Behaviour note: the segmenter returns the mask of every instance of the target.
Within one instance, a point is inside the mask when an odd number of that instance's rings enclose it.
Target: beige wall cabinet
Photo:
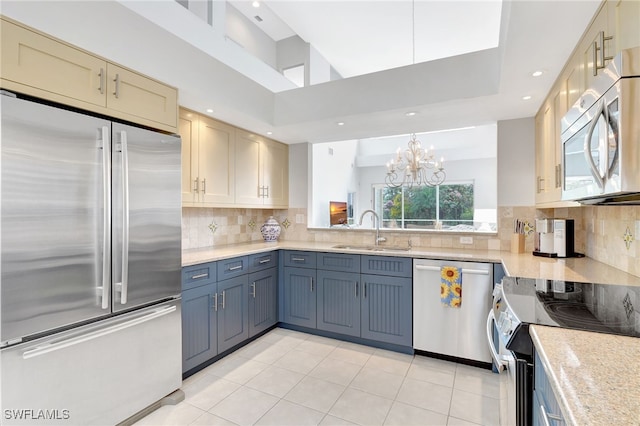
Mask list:
[[[609,29],[614,37],[613,41],[614,49],[613,56],[622,50],[640,46],[640,1],[636,0],[610,0],[607,2],[608,8],[608,23]]]
[[[104,59],[4,18],[0,20],[1,32],[1,62],[0,75],[3,88],[126,120],[170,132],[177,132],[177,89],[161,83],[142,75],[109,62]]]
[[[233,206],[235,199],[234,189],[235,141],[235,128],[226,124],[187,110],[181,110],[179,127],[182,140],[182,196],[183,206],[208,207],[218,207]]]
[[[236,135],[237,148],[236,167],[236,204],[249,207],[263,207],[288,208],[288,146],[284,144],[238,129]]]

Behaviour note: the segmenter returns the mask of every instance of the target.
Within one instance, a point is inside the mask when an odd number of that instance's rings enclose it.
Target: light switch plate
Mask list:
[[[461,236],[460,239],[460,244],[473,244],[473,237],[469,236]]]

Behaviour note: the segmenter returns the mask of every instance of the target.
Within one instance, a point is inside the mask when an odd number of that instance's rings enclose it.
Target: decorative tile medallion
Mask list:
[[[623,305],[626,313],[627,319],[630,319],[630,317],[633,313],[634,312],[634,308],[631,302],[631,300],[628,292],[624,297],[623,301]]]
[[[214,222],[216,221],[212,221],[210,225],[208,225],[208,228],[211,230],[212,234],[216,234],[215,233],[218,228],[218,225]]]
[[[252,231],[255,230],[256,224],[255,220],[252,218],[251,218],[247,225],[249,226],[249,227]]]
[[[526,236],[527,236],[534,232],[535,230],[535,226],[533,225],[528,221],[524,221],[524,232]]]
[[[289,218],[285,218],[284,221],[281,222],[281,224],[285,229],[289,229],[288,228],[291,224],[291,222],[287,219]]]
[[[625,233],[623,237],[623,242],[624,240],[627,250],[631,249],[630,248],[631,244],[634,240],[633,234],[631,232],[628,226],[627,227]]]

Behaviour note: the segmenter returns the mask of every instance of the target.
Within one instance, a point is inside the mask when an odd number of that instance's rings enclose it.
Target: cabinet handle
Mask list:
[[[224,289],[222,292],[222,308],[224,311],[225,307],[225,303],[226,297]]]
[[[251,294],[254,299],[256,298],[256,285],[255,281],[251,284],[252,290],[252,294]]]
[[[271,258],[267,258],[267,259],[260,260],[259,263],[262,264],[269,263],[271,260]]]
[[[263,198],[269,198],[269,186],[265,186],[263,192]],[[266,195],[265,193],[264,191],[266,191]]]
[[[598,49],[597,42],[595,39],[592,45],[592,54],[593,68],[592,72],[593,76],[597,76],[598,66],[597,61],[598,53]]]
[[[115,79],[113,80],[115,83],[115,89],[114,93],[113,93],[116,99],[119,98],[119,89],[120,83],[119,74],[116,74]]]
[[[559,188],[562,186],[562,168],[561,164],[557,164],[559,165],[556,165],[556,187]]]
[[[310,277],[310,291],[313,292],[314,288],[313,281],[313,277]]]
[[[218,295],[216,292],[212,297],[214,300],[214,311],[216,311],[217,313],[218,307]]]
[[[600,31],[598,34],[598,39],[593,42],[593,76],[597,76],[597,70],[605,68],[605,61],[614,59],[612,56],[605,56],[605,41],[613,40],[613,36],[605,36],[604,31]],[[599,40],[600,46],[599,48],[597,44]],[[600,62],[598,65],[598,57]]]
[[[194,178],[194,182],[193,191],[196,193],[200,192],[199,191],[199,180],[197,177],[195,180]]]
[[[540,176],[538,176],[537,181],[537,193],[541,193],[544,189],[544,181],[545,179]]]
[[[237,270],[242,269],[243,266],[242,265],[238,265],[238,266],[231,267],[227,270],[229,271],[233,271]]]
[[[306,260],[303,258],[297,258],[293,257],[295,258],[291,258],[292,261],[297,262],[303,262]]]
[[[104,94],[104,69],[100,67],[100,71],[98,75],[99,77],[99,90],[100,94]]]
[[[190,278],[192,279],[197,279],[204,278],[208,277],[208,273],[202,273],[204,274],[200,274],[194,275]]]
[[[206,178],[202,180],[202,193],[204,194],[206,191]]]
[[[363,286],[363,298],[366,298],[367,290],[366,281]]]
[[[356,280],[354,288],[354,294],[355,298],[358,298],[358,283]]]

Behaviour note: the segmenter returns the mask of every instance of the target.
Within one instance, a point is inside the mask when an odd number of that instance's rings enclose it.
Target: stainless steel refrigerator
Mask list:
[[[0,96],[1,198],[0,364],[1,368],[0,424],[116,424],[181,387],[180,275],[181,263],[181,138],[48,105],[5,92]]]

